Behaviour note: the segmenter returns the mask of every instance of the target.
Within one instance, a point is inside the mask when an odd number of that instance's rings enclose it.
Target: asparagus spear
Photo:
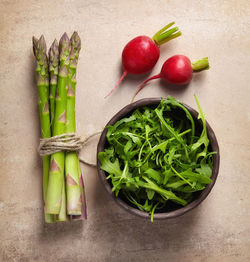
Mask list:
[[[33,51],[36,58],[37,63],[36,68],[36,78],[38,91],[39,101],[38,103],[39,107],[40,118],[41,134],[42,138],[47,138],[51,136],[50,124],[49,105],[49,91],[48,68],[48,64],[46,52],[47,52],[46,48],[46,44],[43,34],[39,40],[34,37],[32,38],[33,42]],[[43,159],[43,198],[45,203],[46,201],[47,190],[49,173],[50,156],[44,156]],[[50,223],[54,222],[54,216],[49,214],[45,214],[45,222]]]
[[[59,59],[59,48],[57,40],[55,39],[51,46],[49,50],[49,62],[50,82],[50,94],[49,98],[50,102],[50,116],[51,126],[53,129],[55,110],[55,99],[57,84],[58,73]]]
[[[58,135],[65,133],[66,116],[67,98],[67,86],[69,66],[69,56],[71,48],[70,41],[66,33],[64,33],[59,43],[59,56],[60,62],[59,67],[58,82],[56,100],[55,116],[54,121],[53,132],[53,136]],[[46,209],[47,213],[54,214],[60,214],[61,220],[66,219],[66,214],[62,214],[59,212],[65,210],[64,201],[65,201],[64,172],[64,168],[65,156],[64,152],[58,152],[51,155],[50,167],[48,189],[47,194]]]
[[[67,214],[72,215],[81,215],[82,211],[82,193],[80,185],[80,174],[79,176],[80,169],[79,160],[76,152],[66,152],[65,165],[66,183],[67,201]],[[66,132],[71,133],[76,131],[75,118],[75,102],[76,80],[76,70],[79,54],[81,47],[81,42],[77,32],[74,32],[70,40],[71,44],[71,48],[69,68],[70,68],[69,73],[69,83],[67,93],[67,114]]]
[[[54,121],[55,115],[55,98],[56,94],[58,77],[59,57],[59,48],[57,40],[55,39],[50,48],[49,53],[49,61],[50,81],[50,110],[51,122],[52,132],[53,130]],[[66,213],[66,203],[65,186],[65,182],[63,178],[62,194],[61,192],[62,199],[61,208],[59,213],[56,217],[56,221],[65,221],[67,220]]]

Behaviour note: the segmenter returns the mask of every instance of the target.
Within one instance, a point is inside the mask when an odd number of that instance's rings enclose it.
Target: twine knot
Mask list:
[[[45,156],[50,155],[57,152],[64,151],[73,151],[77,152],[87,143],[89,139],[96,135],[100,134],[103,131],[100,131],[92,134],[84,139],[83,140],[81,136],[79,136],[75,133],[66,133],[59,135],[47,138],[41,138],[40,140],[40,144],[38,148],[38,149],[40,156]],[[96,166],[96,164],[94,164],[80,158],[79,159],[80,161],[88,165],[92,166]]]

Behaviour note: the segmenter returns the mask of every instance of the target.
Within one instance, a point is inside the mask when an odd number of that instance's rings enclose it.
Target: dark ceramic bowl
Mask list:
[[[208,137],[210,141],[210,150],[216,152],[217,152],[213,157],[214,162],[211,179],[212,179],[212,183],[208,184],[205,189],[201,191],[194,194],[194,200],[190,203],[183,207],[179,205],[175,204],[170,201],[167,209],[160,213],[155,212],[154,216],[154,220],[159,220],[163,219],[174,218],[182,215],[196,207],[207,197],[214,185],[216,181],[218,175],[220,158],[219,149],[218,143],[215,134],[210,126],[206,121],[207,131]],[[101,181],[104,187],[113,200],[121,207],[131,213],[140,217],[150,219],[150,215],[148,213],[141,211],[135,207],[134,207],[124,198],[115,196],[111,189],[112,189],[110,182],[106,178],[107,173],[100,168],[101,164],[97,156],[97,164],[98,174]],[[116,124],[115,123],[119,120],[129,115],[137,108],[145,106],[157,106],[160,102],[161,98],[145,98],[147,99],[142,99],[126,106],[122,109],[115,115],[112,118],[107,124],[107,126]],[[105,128],[101,135],[97,148],[97,154],[104,151],[107,140],[106,141],[107,128]],[[198,112],[192,108],[184,104],[184,105],[189,111],[193,117],[196,123],[197,128],[201,128],[202,124],[200,120],[197,120]]]

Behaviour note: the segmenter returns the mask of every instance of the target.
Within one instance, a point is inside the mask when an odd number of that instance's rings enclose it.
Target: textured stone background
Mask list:
[[[241,262],[250,261],[250,156],[250,113],[249,109],[250,95],[249,83],[250,43],[249,31],[250,25],[250,5],[248,0],[232,1],[192,1],[174,0],[170,1],[130,0],[91,1],[75,0],[53,1],[49,0],[37,1],[14,1],[0,0],[0,59],[1,63],[0,78],[0,144],[1,148],[0,171],[0,261],[44,262],[59,261],[65,262],[126,261],[164,261]],[[88,211],[88,221],[50,225],[44,225],[43,216],[41,179],[42,171],[41,162],[36,150],[39,139],[39,128],[36,87],[34,83],[34,61],[31,44],[32,35],[38,36],[43,33],[49,46],[55,37],[59,39],[65,30],[70,36],[74,30],[78,30],[83,42],[78,69],[77,114],[77,126],[79,134],[88,135],[100,129],[115,113],[129,102],[134,89],[145,77],[128,77],[121,87],[108,100],[103,98],[120,76],[120,55],[125,43],[135,36],[142,34],[153,35],[155,31],[174,19],[184,34],[180,37],[161,47],[161,58],[151,74],[158,72],[164,60],[168,57],[177,53],[187,54],[193,60],[209,55],[211,69],[195,77],[189,87],[180,91],[168,90],[163,82],[154,81],[141,92],[138,98],[147,97],[173,95],[191,106],[195,107],[193,93],[197,94],[209,121],[217,136],[221,152],[221,163],[219,176],[215,186],[208,198],[195,210],[177,219],[151,223],[126,213],[114,204],[109,198],[99,182],[95,169],[83,166],[85,177]],[[95,140],[91,145],[82,152],[85,158],[95,161]]]

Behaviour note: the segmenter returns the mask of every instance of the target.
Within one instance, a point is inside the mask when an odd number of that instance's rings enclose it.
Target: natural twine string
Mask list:
[[[57,152],[64,151],[74,151],[78,152],[91,138],[101,133],[103,131],[101,131],[93,133],[84,139],[83,140],[81,136],[79,136],[75,133],[67,133],[60,135],[55,136],[48,138],[41,138],[40,140],[40,144],[38,148],[38,149],[40,156],[43,156],[50,155]],[[79,157],[79,160],[83,163],[96,168],[96,164],[90,162],[84,159]]]

